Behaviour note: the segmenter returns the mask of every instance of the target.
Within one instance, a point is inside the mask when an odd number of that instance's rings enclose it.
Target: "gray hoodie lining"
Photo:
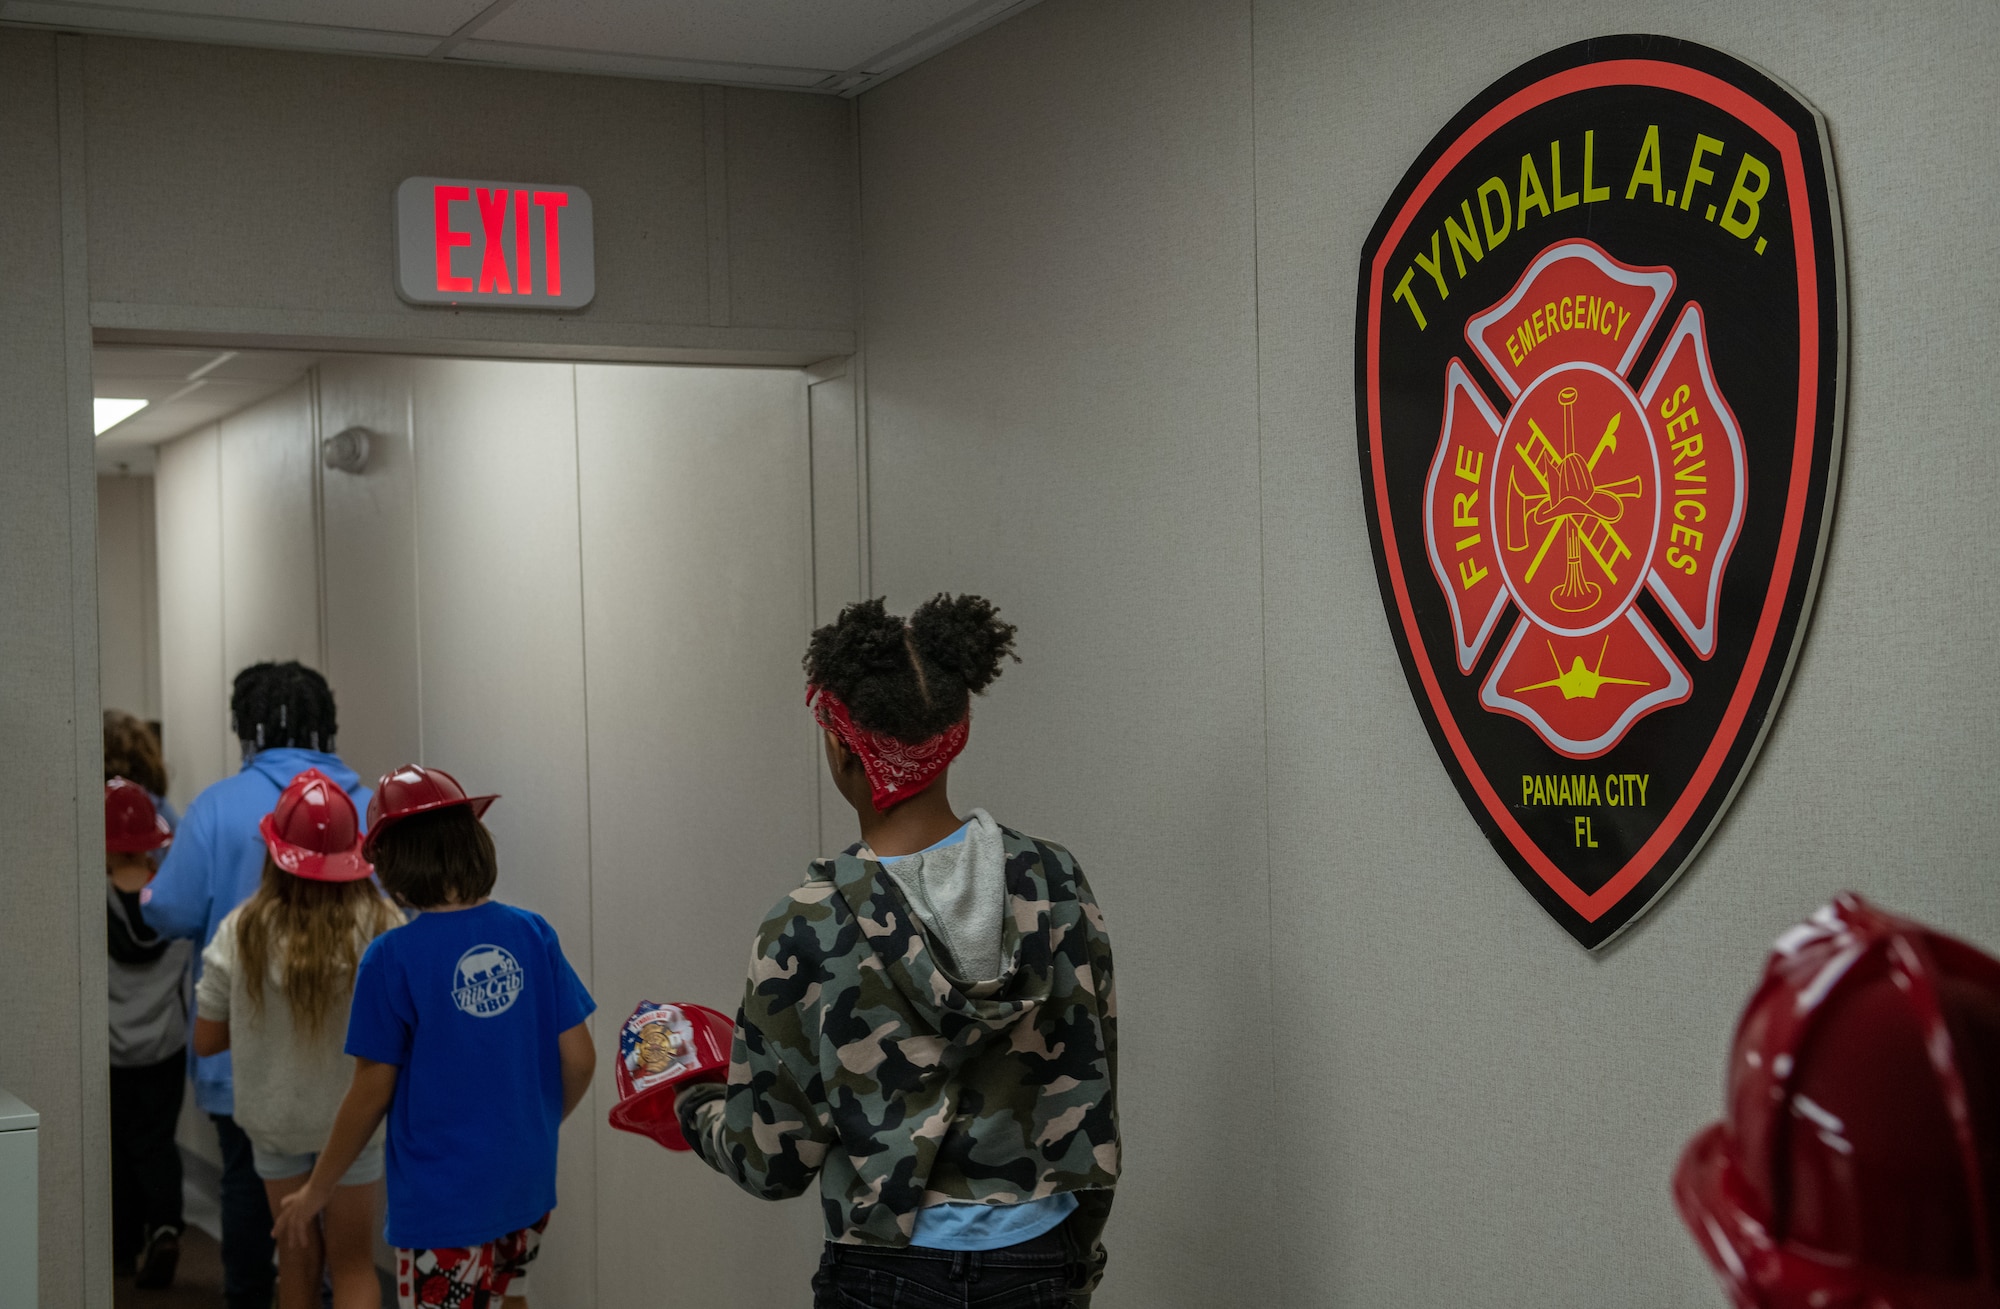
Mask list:
[[[880,859],[883,867],[900,889],[928,939],[945,958],[939,961],[964,983],[974,985],[1003,977],[1009,961],[1003,957],[1003,919],[1006,907],[1005,849],[999,826],[984,809],[973,809],[966,825],[966,840],[924,853]]]

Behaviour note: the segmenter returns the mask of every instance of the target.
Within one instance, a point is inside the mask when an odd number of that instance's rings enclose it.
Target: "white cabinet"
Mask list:
[[[0,1309],[34,1309],[38,1302],[37,1260],[38,1238],[38,1113],[4,1090],[0,1090]]]

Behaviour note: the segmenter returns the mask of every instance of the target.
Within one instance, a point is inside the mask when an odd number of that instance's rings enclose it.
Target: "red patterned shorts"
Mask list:
[[[503,1297],[525,1295],[527,1267],[538,1255],[541,1236],[549,1223],[549,1214],[532,1225],[472,1248],[397,1249],[397,1279],[398,1309],[496,1309]]]

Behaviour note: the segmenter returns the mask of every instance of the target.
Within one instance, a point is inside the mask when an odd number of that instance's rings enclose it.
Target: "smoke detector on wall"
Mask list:
[[[322,460],[328,469],[354,474],[359,474],[364,471],[371,452],[372,436],[368,429],[358,426],[351,426],[322,441]]]

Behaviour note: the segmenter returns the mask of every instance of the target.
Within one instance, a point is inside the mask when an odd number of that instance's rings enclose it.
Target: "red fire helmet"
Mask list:
[[[471,807],[475,819],[482,816],[499,795],[469,796],[454,777],[442,769],[411,764],[396,768],[381,778],[369,803],[367,830],[362,852],[372,858],[375,839],[396,821],[413,815],[462,805]]]
[[[2000,960],[1845,893],[1778,940],[1736,1031],[1727,1081],[1726,1116],[1690,1141],[1672,1181],[1677,1208],[1739,1309],[1991,1309],[2000,1305],[2000,1002]]]
[[[281,794],[275,808],[261,819],[259,829],[273,862],[286,872],[306,879],[329,882],[355,881],[370,876],[373,870],[360,851],[359,819],[351,799],[334,779],[312,767],[296,776]]]
[[[112,778],[105,783],[105,824],[107,853],[145,853],[162,848],[172,840],[172,832],[164,818],[160,816],[150,795],[141,785],[124,778]]]
[[[648,1136],[669,1150],[684,1151],[691,1149],[680,1130],[674,1103],[678,1089],[693,1083],[726,1081],[735,1027],[722,1013],[699,1005],[642,1002],[621,1027],[615,1075],[619,1099],[607,1115],[613,1128]]]

